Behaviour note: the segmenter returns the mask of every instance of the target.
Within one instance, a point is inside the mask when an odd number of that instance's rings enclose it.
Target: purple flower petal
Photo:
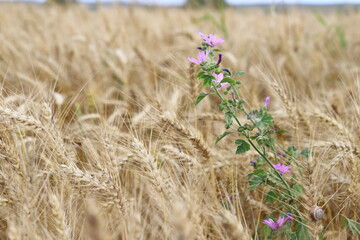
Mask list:
[[[227,83],[221,83],[219,82],[221,82],[224,77],[224,74],[222,73],[218,73],[220,74],[213,73],[212,76],[214,76],[216,78],[215,82],[220,84],[221,86],[217,88],[220,89],[221,89],[227,86],[229,84]]]
[[[207,40],[205,40],[207,44],[208,43],[210,46],[214,46],[213,47],[223,42],[224,42],[224,40],[220,38],[221,39],[216,39],[216,36],[212,34],[209,35]]]
[[[193,58],[190,58],[189,56],[188,61],[189,61],[199,65],[201,63],[199,61]]]
[[[216,82],[218,83],[222,82],[221,81],[224,77],[223,73],[218,73],[220,74],[213,73],[212,76],[214,76],[216,78]]]
[[[219,44],[224,42],[224,40],[220,38],[218,39],[217,40],[216,35],[211,34],[207,36],[204,34],[197,30],[196,32],[199,33],[202,38],[208,45],[213,47]]]
[[[264,220],[263,223],[267,225],[273,229],[276,230],[278,227],[277,223],[276,223],[271,219],[266,219],[268,220]]]
[[[208,56],[209,52],[208,50],[204,52],[202,51],[198,53],[198,60],[197,60],[193,58],[188,58],[188,61],[192,62],[199,65],[204,62],[205,62]]]
[[[293,218],[293,215],[290,213],[288,213],[286,218],[284,219],[287,221],[292,222]]]
[[[278,227],[279,228],[287,222],[285,221],[287,221],[285,217],[279,217],[276,223]]]
[[[275,164],[277,165],[272,165],[281,172],[279,173],[282,174],[289,172],[287,173],[291,173],[291,171],[289,169],[293,166],[286,166],[282,164]]]
[[[287,157],[286,156],[286,154],[280,152],[276,154],[279,156]]]
[[[293,218],[291,213],[288,213],[286,217],[279,217],[277,221],[275,222],[271,219],[270,218],[266,220],[263,221],[263,223],[267,225],[273,229],[275,230],[280,228],[281,227],[287,222],[292,222],[292,220]]]
[[[267,108],[269,104],[270,100],[270,97],[266,97],[264,107],[266,107]]]
[[[206,58],[208,57],[209,51],[207,50],[208,51],[204,52],[203,51],[198,53],[198,58],[201,63],[204,62],[205,62]]]
[[[207,38],[207,36],[206,35],[202,33],[198,30],[194,31],[198,33],[199,33],[201,37],[202,37],[205,42]]]

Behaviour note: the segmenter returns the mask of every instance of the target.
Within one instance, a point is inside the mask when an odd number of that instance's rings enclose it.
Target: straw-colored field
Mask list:
[[[252,150],[242,155],[235,155],[234,137],[230,136],[215,145],[215,138],[224,131],[224,118],[217,108],[218,100],[214,97],[208,98],[195,107],[194,102],[201,89],[200,82],[193,76],[198,69],[187,61],[187,57],[196,55],[201,39],[196,30],[225,37],[223,65],[236,71],[241,70],[248,73],[238,78],[244,83],[240,93],[249,108],[261,107],[266,96],[272,96],[268,111],[274,116],[276,127],[289,130],[286,134],[279,135],[278,140],[285,145],[311,149],[314,155],[308,159],[303,158],[298,168],[304,173],[296,179],[305,186],[305,193],[299,201],[312,236],[327,239],[360,239],[341,226],[341,216],[360,221],[360,96],[360,14],[353,10],[317,12],[295,9],[284,12],[267,12],[255,9],[237,11],[230,9],[223,14],[208,10],[200,11],[180,9],[101,8],[95,11],[80,7],[30,6],[0,4],[0,239],[179,239],[262,239],[260,234],[263,220],[270,212],[277,212],[277,205],[266,202],[263,195],[270,189],[260,187],[254,191],[248,190],[247,175],[253,170],[249,162],[258,155]],[[322,221],[315,222],[310,219],[311,208],[317,204],[326,211]],[[297,167],[291,170],[297,175]]]

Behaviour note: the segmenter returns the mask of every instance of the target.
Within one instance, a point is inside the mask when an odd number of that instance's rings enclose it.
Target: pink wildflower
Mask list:
[[[266,107],[267,108],[269,104],[270,100],[270,97],[266,97],[264,107]]]
[[[190,58],[190,56],[188,59],[189,61],[199,65],[204,62],[205,62],[206,58],[208,57],[209,51],[209,50],[205,51],[205,52],[203,51],[199,52],[198,55],[198,60],[194,58]]]
[[[292,220],[292,214],[290,213],[288,213],[286,217],[279,217],[279,219],[275,222],[271,219],[270,218],[266,220],[265,220],[262,222],[270,227],[275,230],[278,229],[284,225],[287,221],[291,222]]]
[[[211,34],[207,36],[199,31],[195,31],[200,34],[200,35],[207,44],[213,47],[219,44],[224,42],[224,40],[220,38],[218,40],[216,36],[216,35]]]
[[[216,78],[215,82],[218,83],[222,84],[221,85],[218,89],[221,89],[227,86],[229,84],[227,83],[220,83],[221,82],[224,77],[224,74],[222,73],[218,73],[220,74],[213,73],[212,76],[214,76]]]
[[[289,169],[292,167],[290,166],[286,166],[282,164],[277,164],[273,166],[280,171],[280,175],[281,174],[287,173],[285,172],[291,173],[291,171]]]

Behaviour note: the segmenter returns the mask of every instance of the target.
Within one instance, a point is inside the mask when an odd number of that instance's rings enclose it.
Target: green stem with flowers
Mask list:
[[[277,170],[270,161],[264,153],[260,151],[249,136],[249,135],[244,132],[242,132],[242,134],[247,140],[251,145],[258,153],[268,164],[274,171],[277,176],[282,182],[285,186],[287,191],[288,191],[290,197],[292,198],[291,188],[290,187],[286,181]],[[231,111],[233,117],[239,126],[240,127],[242,127],[242,125],[240,121],[237,117],[235,112],[229,107],[228,103],[226,103],[226,106],[229,111]],[[216,95],[220,98],[223,103],[225,99],[222,96],[215,85],[214,82],[212,82],[212,86],[215,91]],[[240,99],[241,99],[239,94],[235,89],[235,88],[232,83],[231,85],[233,89],[239,100]],[[247,116],[248,114],[248,112],[247,114],[244,108],[243,110]]]

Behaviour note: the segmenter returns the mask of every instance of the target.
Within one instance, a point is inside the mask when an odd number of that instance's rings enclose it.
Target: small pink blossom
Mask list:
[[[270,97],[266,97],[264,107],[266,107],[267,108],[270,102]]]
[[[286,166],[282,164],[277,164],[273,166],[280,171],[280,174],[283,174],[289,172],[287,173],[291,173],[291,171],[289,169],[292,167],[290,166]]]
[[[207,36],[199,31],[197,30],[196,32],[200,34],[200,35],[207,44],[213,47],[219,44],[224,42],[224,40],[220,38],[218,40],[216,36],[216,35],[211,34]]]
[[[220,83],[223,79],[224,78],[224,74],[222,73],[218,73],[220,74],[213,73],[212,76],[214,76],[216,78],[215,82],[218,83],[222,84],[221,85],[218,89],[221,89],[227,86],[229,84],[227,83]]]
[[[188,61],[189,61],[199,65],[204,62],[205,62],[206,58],[208,57],[209,51],[210,50],[206,50],[205,52],[203,51],[199,52],[198,55],[198,60],[194,58],[190,58],[189,56]]]
[[[273,229],[275,230],[280,228],[281,227],[287,222],[289,221],[290,223],[292,220],[292,214],[290,213],[288,213],[286,217],[279,217],[279,219],[275,222],[271,219],[270,218],[266,220],[263,221],[263,223],[267,225]]]

